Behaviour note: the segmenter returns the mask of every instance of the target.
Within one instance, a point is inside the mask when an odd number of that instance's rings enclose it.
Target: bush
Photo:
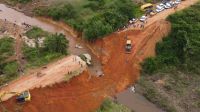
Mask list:
[[[45,39],[44,44],[44,49],[46,52],[53,53],[67,54],[67,50],[69,41],[65,38],[65,35],[61,34],[54,34],[49,36]]]
[[[33,28],[26,32],[26,36],[29,38],[33,39],[34,38],[35,39],[40,37],[44,37],[48,35],[48,33],[44,31],[40,28],[36,27],[33,27]]]
[[[145,59],[144,63],[142,65],[143,71],[148,74],[150,74],[154,73],[157,69],[157,63],[155,59],[153,58],[149,58]]]
[[[12,38],[8,37],[4,37],[0,39],[0,57],[5,58],[6,58],[14,54],[14,46],[13,48],[14,40]]]
[[[114,103],[114,102],[109,99],[108,99],[104,100],[104,101],[100,107],[96,112],[131,112],[129,109],[119,104]]]
[[[3,73],[10,76],[14,76],[18,74],[18,64],[15,62],[10,62],[12,63],[7,63],[4,67],[3,69]]]

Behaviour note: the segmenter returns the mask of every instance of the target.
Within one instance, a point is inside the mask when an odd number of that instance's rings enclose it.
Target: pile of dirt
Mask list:
[[[103,68],[105,76],[100,77],[92,77],[89,81],[89,75],[87,71],[75,78],[70,81],[71,82],[65,83],[57,84],[52,87],[48,87],[37,89],[31,90],[32,97],[32,101],[27,103],[22,106],[17,105],[15,102],[15,97],[3,103],[6,109],[13,109],[10,111],[15,111],[16,108],[20,109],[24,112],[61,112],[64,110],[70,112],[88,112],[96,109],[101,103],[106,96],[110,96],[115,95],[116,92],[119,92],[135,82],[138,78],[139,72],[140,70],[139,63],[146,57],[155,55],[155,45],[157,41],[161,40],[164,35],[167,35],[170,30],[170,24],[163,20],[164,21],[159,21],[153,24],[146,28],[142,31],[130,31],[119,33],[115,33],[110,35],[102,40],[98,40],[97,42],[92,45],[92,48],[101,48],[101,59],[108,59],[104,64]],[[125,37],[127,34],[132,41],[134,45],[133,52],[130,54],[126,54],[124,49],[126,39]]]

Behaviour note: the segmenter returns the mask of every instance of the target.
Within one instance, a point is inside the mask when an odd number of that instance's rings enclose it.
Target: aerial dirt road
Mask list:
[[[71,80],[69,83],[63,83],[57,84],[52,87],[49,87],[34,89],[30,91],[32,95],[32,101],[27,103],[20,107],[21,111],[26,112],[61,112],[65,111],[70,112],[89,112],[94,110],[99,107],[104,98],[108,96],[112,96],[121,91],[122,91],[137,80],[139,76],[140,71],[140,67],[139,63],[143,61],[147,57],[155,55],[155,44],[159,41],[170,32],[171,24],[162,18],[152,22],[148,21],[148,26],[142,30],[127,30],[126,32],[114,33],[105,38],[101,40],[98,40],[93,44],[91,46],[95,51],[99,51],[97,54],[101,55],[101,60],[104,64],[103,68],[105,76],[101,77],[92,77],[89,81],[88,78],[89,75],[87,71]],[[132,54],[125,54],[124,46],[126,39],[127,34],[133,42],[134,46]],[[12,98],[2,104],[9,110],[14,111],[18,105],[15,102],[15,97]],[[182,7],[188,7],[192,1],[193,4],[199,0],[188,0],[182,3],[187,4]],[[155,15],[153,18],[158,18]],[[98,49],[101,48],[101,53]],[[164,14],[164,12],[159,14]]]
[[[59,83],[66,80],[67,81],[73,76],[79,75],[81,73],[85,70],[86,70],[86,63],[80,59],[80,57],[72,55],[64,58],[60,60],[50,64],[40,69],[33,70],[27,73],[26,76],[23,76],[14,81],[10,83],[9,84],[9,85],[2,88],[0,88],[0,93],[7,92],[16,92],[20,93],[26,90],[30,90],[30,89],[48,86],[50,86],[56,83]],[[1,98],[3,99],[0,100],[4,101],[8,99],[13,96],[15,95],[13,94],[8,94]],[[71,75],[70,73],[71,71]]]

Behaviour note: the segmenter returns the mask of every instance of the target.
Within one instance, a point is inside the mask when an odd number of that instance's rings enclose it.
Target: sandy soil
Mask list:
[[[95,110],[101,103],[106,96],[111,96],[118,92],[122,91],[127,87],[135,82],[139,78],[140,68],[139,63],[143,61],[147,57],[155,55],[155,44],[159,41],[170,32],[171,26],[169,22],[162,20],[166,17],[165,14],[167,15],[173,13],[172,9],[171,9],[157,15],[152,18],[148,22],[146,27],[142,30],[136,30],[128,29],[127,31],[123,32],[114,33],[105,38],[94,43],[91,47],[94,51],[98,51],[97,53],[100,57],[101,60],[104,65],[103,68],[105,75],[98,78],[93,76],[89,81],[89,75],[87,71],[82,73],[80,76],[76,77],[67,83],[63,83],[57,84],[52,87],[49,87],[34,89],[30,91],[32,95],[32,101],[25,104],[18,109],[24,112],[61,112],[65,111],[70,112],[89,112]],[[131,54],[126,54],[124,46],[125,46],[126,36],[128,36],[133,42],[134,47]],[[6,108],[12,111],[16,110],[16,108],[20,106],[15,103],[15,98],[13,98],[3,103]],[[188,7],[192,3],[199,1],[197,0],[187,0],[178,8],[183,8]]]
[[[50,85],[61,82],[65,80],[68,80],[72,77],[69,75],[73,75],[74,76],[79,74],[83,72],[86,68],[86,63],[79,58],[78,56],[72,56],[74,55],[67,57],[60,60],[54,63],[47,65],[47,66],[40,69],[32,70],[25,75],[27,76],[23,76],[12,82],[8,84],[8,86],[1,88],[0,89],[0,93],[5,92],[17,92],[19,93],[24,91],[27,90],[35,88],[44,87],[48,85]],[[13,96],[15,96],[12,94],[8,94],[1,98],[4,101],[8,99]],[[74,74],[70,74],[71,71]]]

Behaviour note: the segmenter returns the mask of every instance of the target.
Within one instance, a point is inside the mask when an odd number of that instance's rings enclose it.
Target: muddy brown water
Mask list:
[[[0,4],[0,11],[1,9],[0,15],[0,19],[2,19],[16,24],[20,26],[22,26],[22,23],[24,23],[28,24],[32,26],[36,26],[41,28],[46,31],[54,33],[64,33],[69,41],[69,52],[72,54],[79,55],[83,53],[88,53],[92,54],[88,48],[83,44],[81,44],[83,47],[83,49],[79,49],[75,48],[75,46],[78,42],[79,43],[76,39],[71,37],[63,28],[59,27],[44,21],[45,20],[40,20],[36,18],[30,17],[27,16],[22,13],[15,10],[11,8],[9,8],[3,4]],[[127,90],[123,92],[118,94],[117,96],[118,102],[119,102],[125,105],[131,109],[135,110],[137,112],[162,112],[161,110],[141,96],[137,94],[131,94],[133,93],[129,90]],[[101,70],[101,65],[99,61],[93,56],[94,60],[94,66],[89,68],[93,73],[97,70]]]

